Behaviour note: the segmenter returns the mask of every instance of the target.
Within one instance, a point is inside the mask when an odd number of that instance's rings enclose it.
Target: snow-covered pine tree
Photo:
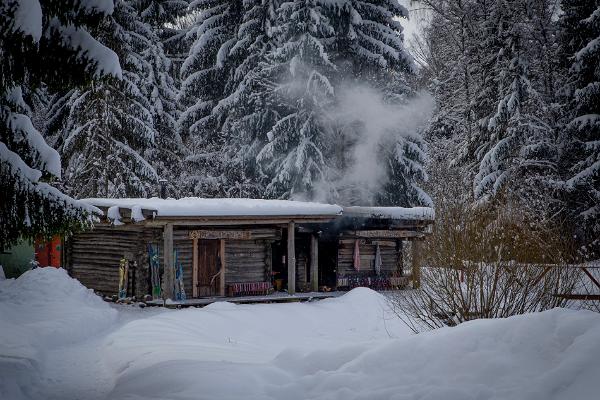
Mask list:
[[[229,51],[236,42],[238,28],[242,17],[243,5],[241,1],[219,0],[196,0],[190,3],[189,11],[197,13],[195,24],[187,34],[193,41],[188,55],[181,68],[182,85],[178,100],[184,109],[178,121],[180,133],[186,142],[191,153],[185,160],[184,165],[186,175],[184,185],[186,190],[197,195],[208,196],[223,196],[227,183],[224,174],[226,167],[226,160],[222,153],[224,142],[221,129],[223,121],[219,114],[212,112],[218,102],[227,96],[228,79],[233,68],[228,61]]]
[[[6,248],[20,238],[32,238],[37,235],[48,236],[90,222],[91,208],[66,196],[47,182],[61,177],[60,155],[49,146],[31,122],[29,105],[23,100],[23,91],[31,93],[44,82],[54,90],[88,82],[89,78],[109,75],[120,76],[121,72],[116,54],[95,39],[89,32],[114,10],[111,0],[63,0],[31,1],[5,0],[0,6],[0,250]]]
[[[531,59],[533,54],[529,46],[533,41],[535,24],[529,22],[534,16],[540,16],[532,3],[500,1],[497,9],[505,16],[500,19],[499,34],[504,46],[498,54],[496,72],[499,84],[498,93],[499,97],[496,112],[489,118],[487,129],[490,136],[477,151],[481,156],[479,170],[474,181],[474,193],[476,198],[483,201],[490,200],[510,184],[512,192],[522,191],[517,197],[528,197],[532,195],[531,188],[541,189],[544,178],[554,166],[554,128],[547,115],[548,109],[543,95],[538,92],[531,79]]]
[[[167,180],[168,190],[169,195],[176,196],[180,195],[179,182],[182,171],[181,167],[182,157],[185,153],[185,149],[177,128],[177,121],[179,114],[177,103],[178,90],[173,73],[172,62],[166,53],[162,38],[169,39],[170,29],[167,33],[165,24],[172,24],[187,10],[188,2],[181,0],[135,0],[133,4],[141,20],[145,25],[144,35],[149,45],[141,54],[151,67],[145,91],[149,100],[156,134],[155,145],[146,156],[147,160],[155,169],[159,177]]]
[[[268,141],[266,134],[278,119],[277,112],[264,103],[265,97],[263,92],[267,89],[261,85],[258,78],[262,72],[262,63],[267,53],[273,49],[276,40],[272,36],[272,28],[276,20],[277,0],[263,0],[257,1],[245,0],[243,17],[236,36],[236,41],[231,47],[227,56],[231,65],[236,67],[230,71],[226,89],[227,96],[218,103],[212,113],[221,115],[220,119],[224,121],[222,129],[225,143],[222,151],[227,160],[224,173],[226,177],[227,187],[225,194],[228,197],[261,197],[265,191],[256,159],[259,151]]]
[[[568,121],[566,125],[567,143],[562,158],[568,168],[566,174],[566,186],[568,194],[568,207],[581,243],[587,245],[587,257],[597,257],[600,253],[600,169],[600,1],[564,0],[562,4],[563,13],[561,17],[562,55],[564,60],[571,64],[566,84],[568,100]]]
[[[258,79],[266,90],[262,91],[263,103],[276,112],[280,118],[267,133],[269,141],[259,152],[257,159],[267,178],[265,196],[279,198],[302,197],[311,198],[314,185],[325,179],[324,140],[331,128],[331,122],[327,120],[326,110],[333,102],[334,90],[329,77],[335,72],[335,67],[330,61],[324,44],[333,38],[334,32],[323,6],[319,0],[299,0],[283,2],[277,6],[277,22],[273,28],[273,35],[278,38],[277,46],[268,54],[262,68],[263,72]]]
[[[147,26],[140,20],[135,10],[127,0],[116,0],[113,14],[102,27],[100,37],[116,51],[122,61],[122,80],[109,77],[95,80],[89,87],[72,91],[67,98],[62,97],[63,108],[68,105],[68,114],[64,119],[64,124],[58,132],[49,132],[62,156],[64,165],[64,186],[68,193],[81,197],[145,196],[155,193],[158,177],[155,170],[145,157],[153,151],[157,134],[154,125],[152,104],[149,96],[154,88],[148,78],[152,76],[153,67],[144,53],[155,44],[149,42]]]
[[[495,69],[497,56],[503,44],[498,35],[506,14],[497,10],[496,1],[464,0],[421,0],[431,12],[430,22],[424,29],[423,42],[417,49],[417,57],[422,59],[419,74],[426,80],[426,84],[436,101],[436,109],[432,119],[425,133],[434,162],[440,162],[445,165],[431,165],[431,171],[443,171],[447,168],[457,169],[457,176],[463,177],[463,197],[471,200],[473,179],[479,167],[477,151],[488,139],[487,127],[490,116],[494,114],[496,107],[498,84],[498,76]],[[443,175],[435,177],[428,185],[433,196],[445,196],[445,184]],[[434,181],[441,177],[440,186]]]

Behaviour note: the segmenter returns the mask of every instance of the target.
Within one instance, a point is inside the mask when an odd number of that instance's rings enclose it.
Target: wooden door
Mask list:
[[[219,240],[198,240],[198,296],[201,297],[218,295],[219,291],[220,277],[216,275],[220,272],[219,244]]]

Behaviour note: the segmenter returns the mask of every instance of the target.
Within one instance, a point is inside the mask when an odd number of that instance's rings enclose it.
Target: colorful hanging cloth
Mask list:
[[[358,273],[360,270],[360,256],[359,243],[359,239],[355,239],[355,243],[353,255],[353,264],[354,268]]]
[[[380,276],[381,273],[382,263],[381,253],[379,244],[377,244],[376,248],[374,266],[376,275],[379,276]]]

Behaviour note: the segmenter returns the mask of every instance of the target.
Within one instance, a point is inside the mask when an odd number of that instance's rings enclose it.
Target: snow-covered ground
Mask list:
[[[16,280],[0,281],[0,399],[373,399],[597,399],[600,371],[600,315],[587,311],[557,310],[499,320],[478,321],[413,336],[389,310],[383,297],[369,289],[356,289],[341,297],[309,303],[250,305],[214,304],[202,309],[171,310],[112,305],[102,301],[61,270],[46,268],[28,272]]]

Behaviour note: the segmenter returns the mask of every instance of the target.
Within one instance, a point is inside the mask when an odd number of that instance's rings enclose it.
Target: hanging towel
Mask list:
[[[360,270],[360,259],[359,240],[357,239],[356,238],[355,243],[353,257],[353,264],[354,268],[358,273]]]
[[[380,276],[381,272],[382,264],[381,253],[379,244],[377,244],[376,248],[374,265],[375,269],[375,272],[377,276]]]

